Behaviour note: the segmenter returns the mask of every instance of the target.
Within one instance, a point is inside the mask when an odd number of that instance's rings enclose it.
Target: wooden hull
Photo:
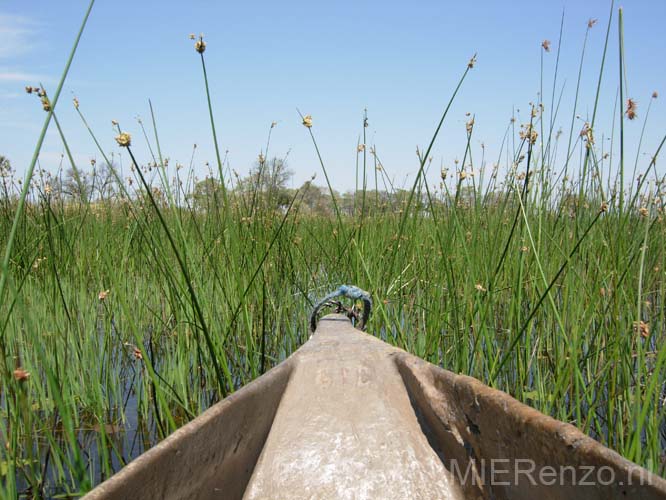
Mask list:
[[[504,499],[561,499],[666,498],[666,482],[581,433],[575,427],[555,420],[470,377],[450,373],[353,328],[345,316],[330,315],[322,319],[313,338],[286,361],[203,413],[90,492],[85,499],[203,498],[346,499],[454,499],[463,498]]]

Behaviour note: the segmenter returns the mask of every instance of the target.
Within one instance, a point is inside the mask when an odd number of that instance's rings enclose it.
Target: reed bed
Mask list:
[[[53,190],[55,175],[35,170],[41,139],[23,184],[5,167],[0,208],[0,228],[5,254],[1,284],[0,497],[78,497],[208,407],[283,360],[308,339],[307,318],[315,301],[344,282],[372,291],[376,306],[368,331],[437,365],[475,377],[554,417],[573,424],[626,457],[665,477],[666,434],[665,307],[666,238],[663,181],[656,168],[658,149],[647,161],[629,154],[641,145],[625,145],[622,130],[632,111],[630,103],[617,110],[610,146],[594,142],[599,126],[592,115],[581,129],[572,112],[571,129],[560,136],[554,126],[558,107],[556,102],[535,102],[528,124],[510,123],[497,162],[485,162],[473,148],[474,118],[469,116],[459,164],[441,170],[433,183],[431,153],[439,128],[419,155],[412,189],[395,189],[374,145],[358,144],[357,191],[342,197],[334,191],[316,141],[316,119],[301,116],[328,185],[324,191],[308,182],[299,190],[285,190],[263,178],[272,169],[265,146],[254,183],[233,178],[219,152],[209,178],[195,189],[192,168],[169,165],[162,155],[156,123],[140,124],[154,157],[134,158],[131,144],[140,138],[117,125],[117,140],[132,159],[131,184],[112,167],[104,189],[97,184],[77,198]],[[215,125],[205,69],[205,40],[196,38],[215,145]],[[53,125],[60,86],[48,104],[46,126]],[[459,89],[476,63],[474,58],[462,66]],[[621,43],[622,21],[610,16],[607,34],[618,24]],[[458,88],[444,104],[441,127]],[[85,179],[86,169],[72,162],[71,167]],[[77,101],[82,127],[89,127]],[[105,164],[114,163],[100,148]],[[57,126],[65,147],[67,134]]]

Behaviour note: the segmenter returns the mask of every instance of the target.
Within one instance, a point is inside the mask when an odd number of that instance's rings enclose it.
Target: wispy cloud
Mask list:
[[[0,61],[5,65],[0,67],[0,85],[4,82],[12,83],[16,82],[25,85],[36,85],[40,83],[53,83],[55,78],[45,75],[23,70],[16,62],[25,63],[25,56],[36,49],[38,46],[40,22],[26,16],[0,13]]]
[[[20,82],[35,85],[40,82],[45,83],[50,83],[54,81],[53,77],[45,75],[12,70],[11,68],[4,68],[0,67],[0,82]]]
[[[24,54],[32,50],[37,45],[35,43],[38,24],[33,20],[27,17],[23,16],[0,13],[0,59],[6,59],[15,58]]]

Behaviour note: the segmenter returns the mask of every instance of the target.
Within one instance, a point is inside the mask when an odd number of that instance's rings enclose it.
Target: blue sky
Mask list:
[[[221,148],[228,151],[230,167],[245,175],[264,145],[271,122],[276,121],[269,155],[287,156],[296,187],[316,172],[319,185],[325,183],[308,133],[300,123],[296,108],[313,117],[315,134],[334,186],[341,190],[353,188],[356,154],[364,107],[369,111],[368,146],[375,144],[387,172],[399,186],[411,182],[418,167],[414,148],[426,146],[449,98],[472,53],[478,53],[478,61],[461,89],[433,151],[434,163],[449,166],[464,154],[466,112],[475,113],[474,156],[479,159],[483,141],[488,161],[494,161],[513,108],[522,110],[518,121],[528,121],[529,102],[538,99],[542,40],[551,39],[553,51],[544,55],[545,104],[549,107],[560,22],[564,10],[564,30],[557,91],[564,85],[561,109],[556,125],[568,132],[583,41],[589,17],[600,19],[589,35],[577,111],[583,118],[591,113],[610,6],[610,1],[461,1],[213,2],[138,2],[97,0],[56,111],[80,168],[89,169],[89,159],[100,157],[74,111],[70,100],[75,94],[105,150],[120,152],[113,139],[112,118],[133,135],[139,161],[150,161],[135,117],[149,121],[148,98],[154,103],[163,152],[174,162],[189,163],[193,143],[199,145],[194,159],[198,174],[205,175],[205,161],[215,162],[199,57],[187,35],[203,32],[208,46],[205,54]],[[9,158],[18,172],[25,171],[45,116],[37,99],[24,93],[23,87],[41,82],[53,93],[88,2],[79,1],[58,2],[38,0],[28,2],[7,0],[0,5],[0,152]],[[645,113],[653,90],[665,95],[653,101],[638,168],[643,170],[666,131],[666,66],[663,62],[666,51],[666,0],[634,0],[624,5],[628,95],[638,101],[638,120],[627,122],[627,147],[633,159]],[[611,117],[618,87],[617,8],[616,3],[596,134],[611,134]],[[42,149],[41,167],[55,171],[63,148],[52,126]],[[663,175],[666,158],[657,165]]]

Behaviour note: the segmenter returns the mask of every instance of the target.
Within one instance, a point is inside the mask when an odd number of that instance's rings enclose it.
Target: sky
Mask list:
[[[605,0],[493,1],[280,1],[231,2],[181,1],[139,2],[98,0],[95,4],[55,111],[79,168],[90,171],[90,160],[101,158],[74,109],[71,98],[75,97],[106,152],[122,153],[114,140],[113,119],[132,135],[135,155],[140,163],[152,160],[136,117],[150,125],[149,98],[153,104],[163,153],[171,162],[189,165],[195,143],[194,169],[202,178],[215,158],[200,59],[188,34],[203,32],[207,46],[205,57],[219,142],[231,168],[245,176],[266,144],[271,122],[275,122],[268,156],[286,157],[296,187],[316,173],[316,184],[325,183],[312,141],[296,110],[313,117],[313,131],[334,188],[343,191],[354,187],[357,150],[365,108],[368,114],[367,147],[374,146],[387,174],[397,186],[410,186],[418,169],[415,147],[425,148],[471,56],[477,53],[477,62],[462,85],[432,151],[434,167],[428,176],[437,179],[440,165],[451,168],[465,153],[467,112],[476,117],[472,149],[479,159],[483,142],[486,162],[495,162],[512,112],[520,123],[529,121],[529,103],[538,101],[543,57],[544,104],[549,117],[560,24],[564,20],[556,93],[563,95],[555,126],[568,132],[573,113],[576,84],[588,19],[598,18],[587,39],[577,108],[577,129],[591,115],[611,3]],[[46,115],[36,98],[24,92],[24,86],[42,84],[53,95],[88,4],[84,1],[4,0],[0,7],[0,151],[22,175],[28,165]],[[619,79],[617,9],[623,5],[627,95],[638,102],[638,119],[626,124],[626,147],[632,160],[638,152],[639,171],[645,168],[666,132],[665,0],[633,0],[615,4],[595,136],[611,135]],[[52,122],[40,155],[41,168],[56,171],[64,148]],[[640,149],[638,143],[648,105],[652,105]],[[552,51],[545,53],[540,44],[550,39]],[[656,165],[663,176],[666,157]],[[654,90],[664,96],[651,99]]]

